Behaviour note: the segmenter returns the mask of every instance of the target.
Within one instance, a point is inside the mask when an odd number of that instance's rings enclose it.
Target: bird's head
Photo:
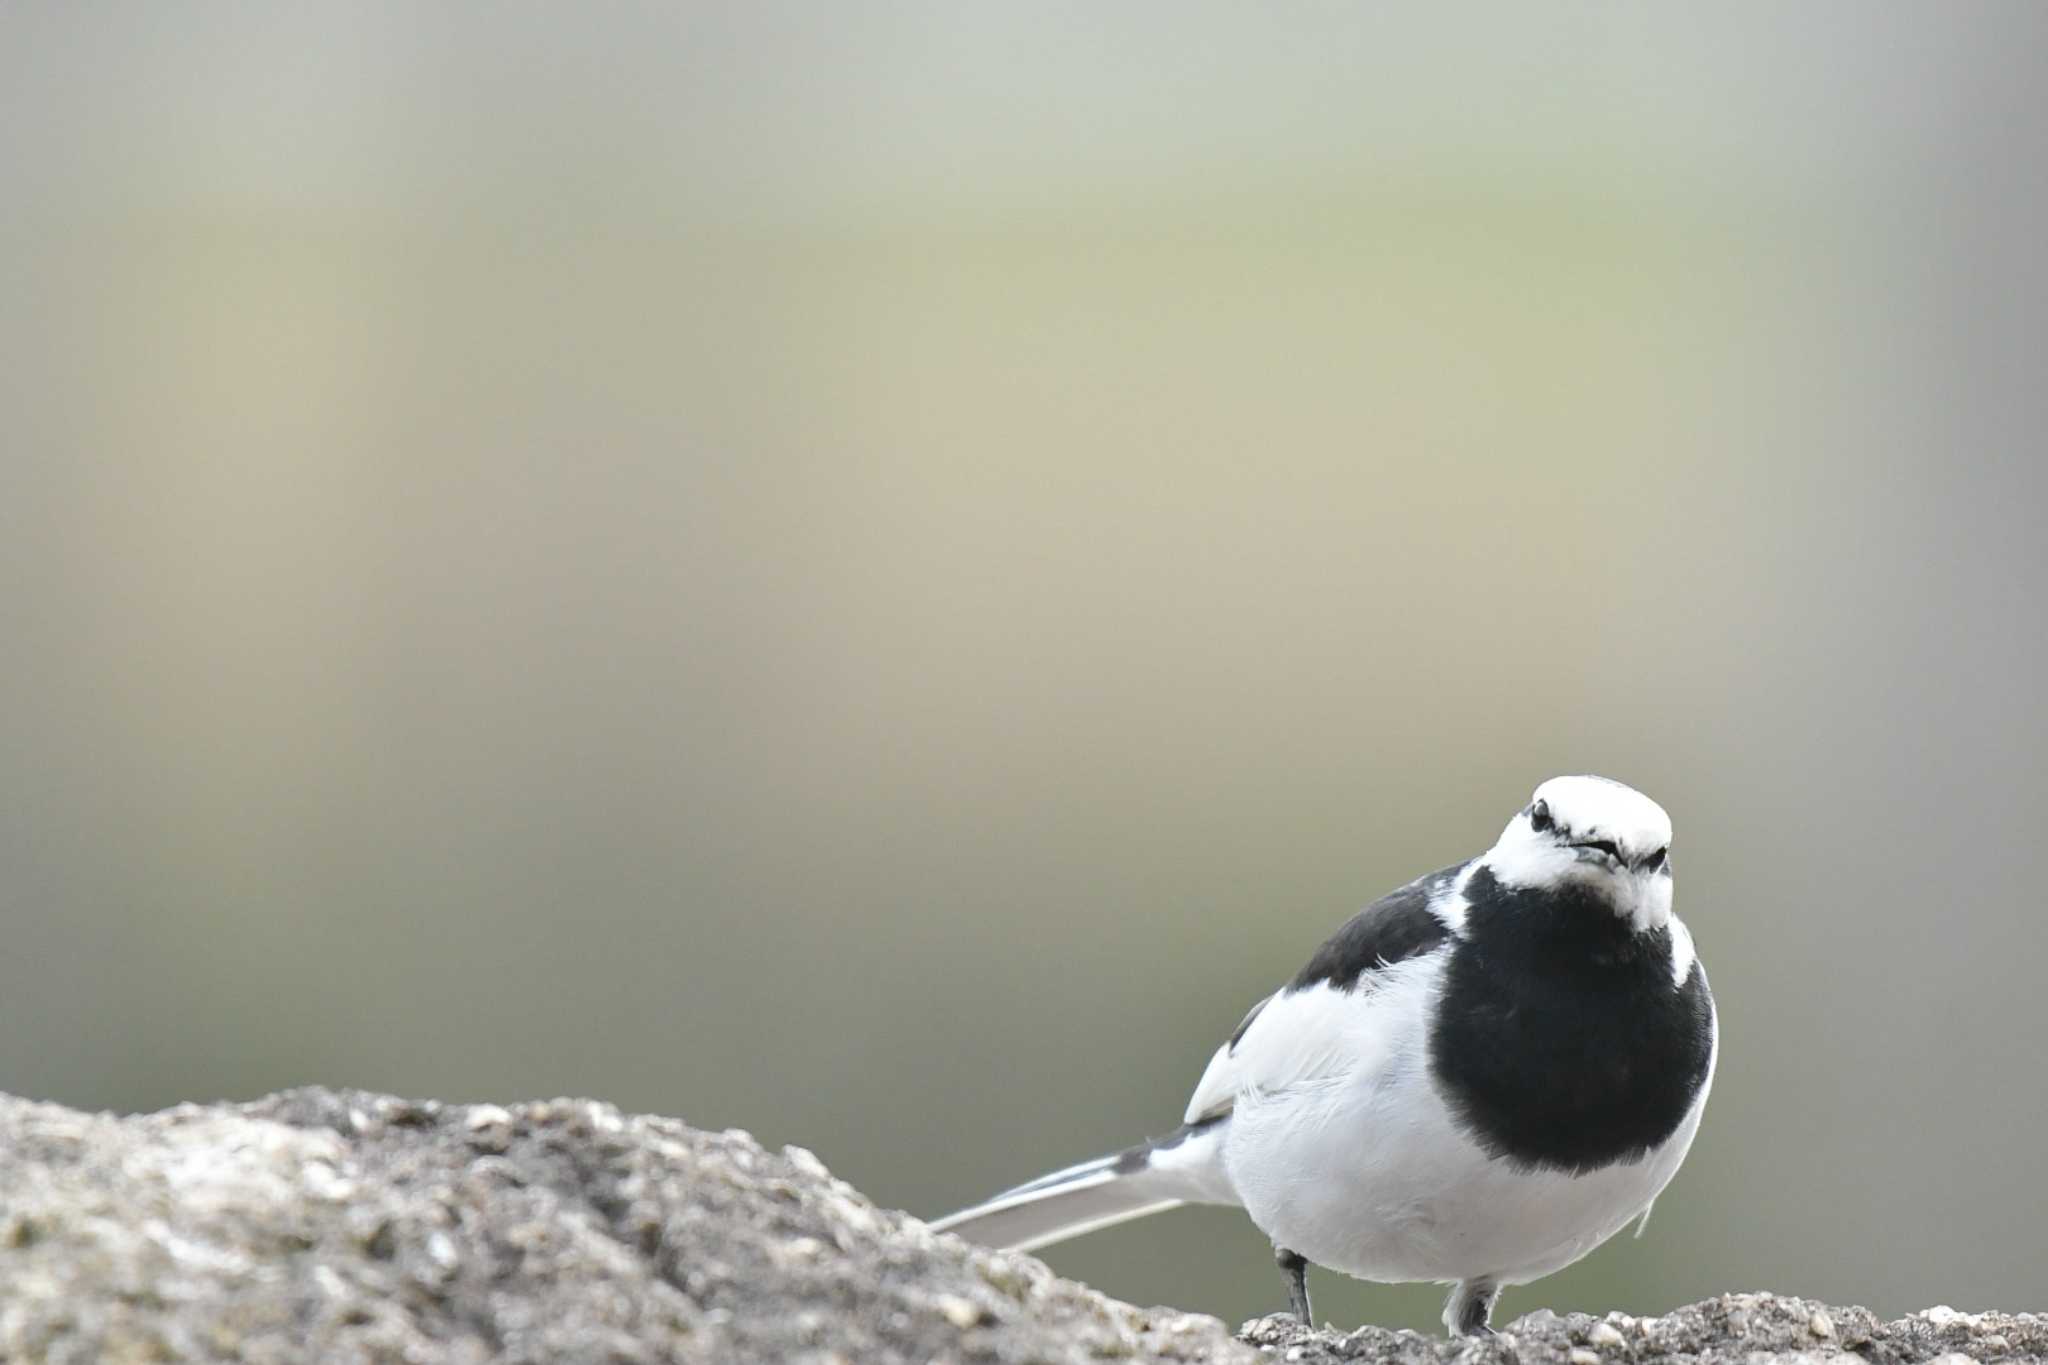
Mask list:
[[[1669,816],[1654,800],[1621,783],[1595,776],[1559,776],[1538,786],[1530,803],[1511,820],[1483,861],[1503,885],[1518,887],[1582,887],[1604,898],[1641,933],[1660,928],[1670,920],[1672,880],[1669,850],[1672,833]]]

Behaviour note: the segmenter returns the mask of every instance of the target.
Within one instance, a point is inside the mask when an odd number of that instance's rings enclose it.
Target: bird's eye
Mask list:
[[[1538,800],[1531,806],[1529,814],[1532,830],[1539,833],[1551,830],[1554,826],[1554,821],[1546,801]]]
[[[1644,861],[1644,867],[1648,870],[1655,871],[1662,867],[1667,860],[1668,848],[1659,848],[1649,855]]]
[[[1617,861],[1621,861],[1621,853],[1617,844],[1609,840],[1585,840],[1579,842],[1578,847],[1594,849],[1601,851]]]

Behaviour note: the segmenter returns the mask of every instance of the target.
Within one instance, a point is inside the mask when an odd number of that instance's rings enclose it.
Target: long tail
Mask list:
[[[1228,1118],[1220,1115],[1118,1153],[1054,1172],[932,1223],[933,1230],[951,1232],[991,1247],[1027,1251],[1192,1202],[1236,1204],[1220,1161],[1222,1129]]]

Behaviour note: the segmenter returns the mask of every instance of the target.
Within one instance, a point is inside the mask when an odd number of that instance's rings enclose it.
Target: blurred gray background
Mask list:
[[[2048,8],[2036,4],[1608,6],[376,5],[292,4],[0,8],[0,1087],[80,1105],[136,1109],[317,1081],[452,1098],[588,1095],[809,1146],[880,1201],[928,1214],[1172,1125],[1212,1046],[1341,919],[1386,888],[1483,847],[1544,776],[1590,769],[1643,786],[1675,816],[1680,893],[1724,1006],[1724,1061],[1701,1141],[1649,1228],[1504,1306],[1643,1310],[1756,1286],[1871,1304],[2042,1307],[2044,1072],[2043,344],[2048,305]],[[1242,1317],[1283,1302],[1264,1244],[1237,1214],[1187,1211],[1052,1250],[1050,1264],[1123,1297]],[[1440,1292],[1318,1279],[1330,1318],[1433,1325]]]

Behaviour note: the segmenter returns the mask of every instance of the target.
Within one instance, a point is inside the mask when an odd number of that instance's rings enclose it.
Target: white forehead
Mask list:
[[[1658,803],[1627,785],[1597,776],[1579,775],[1554,777],[1537,788],[1531,800],[1545,802],[1554,821],[1577,839],[1606,838],[1639,855],[1670,845],[1672,832],[1670,818]]]

